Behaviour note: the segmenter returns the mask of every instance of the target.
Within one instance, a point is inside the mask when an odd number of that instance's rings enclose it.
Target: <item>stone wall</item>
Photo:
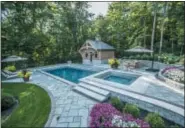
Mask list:
[[[118,97],[123,101],[129,103],[134,104],[140,108],[146,110],[150,112],[154,112],[159,113],[160,116],[164,117],[164,118],[176,123],[184,127],[184,118],[183,116],[171,111],[161,107],[155,105],[141,100],[130,97],[126,95],[118,94],[119,93],[112,92],[111,95],[114,96]]]
[[[161,80],[165,82],[166,83],[168,83],[166,84],[173,88],[178,90],[184,92],[184,84],[179,83],[170,79],[163,76],[161,72],[163,71],[161,69],[160,72],[159,72],[157,77]]]
[[[156,61],[154,61],[154,68],[158,69],[162,69],[166,67],[173,66],[180,66],[178,65],[170,64],[166,64]],[[140,66],[142,67],[143,66],[151,67],[152,63],[152,61],[148,60],[138,60],[136,61],[140,62]],[[124,60],[128,61],[131,59],[124,59],[121,61],[125,61]]]

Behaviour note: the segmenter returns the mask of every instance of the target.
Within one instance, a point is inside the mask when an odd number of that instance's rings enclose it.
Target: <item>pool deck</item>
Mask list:
[[[32,83],[37,85],[45,89],[48,93],[51,99],[52,103],[52,107],[50,115],[45,127],[88,127],[89,118],[89,114],[94,104],[99,103],[85,96],[75,92],[71,89],[74,87],[69,84],[62,81],[56,79],[50,76],[36,70],[38,70],[43,69],[49,67],[54,67],[55,66],[50,66],[46,66],[44,67],[33,68],[31,69],[33,72],[32,77],[29,83]],[[184,106],[184,95],[180,94],[169,88],[168,88],[162,84],[154,78],[154,74],[149,73],[140,71],[135,71],[137,72],[141,72],[146,76],[151,78],[151,80],[147,86],[147,89],[143,92],[147,95],[156,97],[160,99],[175,103],[175,104],[179,105]],[[108,69],[108,66],[104,65],[94,66],[83,65],[83,69],[84,68],[90,69],[103,68]],[[6,82],[22,82],[24,81],[20,78],[16,78],[14,79],[3,81]],[[58,66],[60,66],[64,64],[60,64],[59,65],[55,65],[56,68]],[[82,66],[82,65],[78,64],[74,65],[77,66]]]
[[[32,80],[28,83],[32,83],[37,85],[45,89],[48,93],[51,99],[52,103],[52,107],[50,115],[45,127],[88,127],[89,113],[94,104],[98,103],[97,102],[84,96],[72,91],[72,86],[66,84],[62,82],[43,74],[39,72],[34,72],[32,76]],[[12,79],[5,82],[23,82],[23,80],[19,78],[15,78],[17,79]]]

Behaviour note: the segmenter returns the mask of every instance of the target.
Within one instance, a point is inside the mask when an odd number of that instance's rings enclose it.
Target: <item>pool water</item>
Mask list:
[[[64,68],[59,68],[51,70],[46,70],[46,72],[51,74],[62,78],[75,83],[79,83],[79,79],[83,78],[84,77],[88,76],[94,73],[95,73],[95,71],[85,70],[75,68],[67,67],[62,67]]]
[[[109,81],[118,83],[126,85],[129,85],[134,82],[137,78],[136,76],[125,76],[127,75],[123,76],[110,75],[105,77],[102,79]]]

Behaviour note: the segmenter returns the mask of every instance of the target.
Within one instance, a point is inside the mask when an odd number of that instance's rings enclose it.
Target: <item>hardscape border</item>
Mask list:
[[[182,84],[172,80],[162,75],[162,71],[165,69],[161,69],[159,72],[157,77],[164,82],[167,83],[168,86],[176,90],[178,90],[182,92],[183,94],[184,92],[184,85]],[[171,85],[168,85],[169,84]]]
[[[182,126],[184,126],[184,108],[178,107],[163,101],[158,100],[150,97],[147,97],[143,95],[132,92],[130,92],[127,90],[120,89],[102,88],[102,86],[98,86],[101,88],[107,90],[111,92],[111,96],[115,96],[120,98],[123,101],[134,104],[141,108],[150,112],[157,112],[163,117],[178,124]],[[90,79],[87,80],[90,81]],[[84,81],[83,79],[82,81]]]
[[[80,79],[83,82],[89,81],[93,82],[94,80],[95,84],[105,84],[110,86],[111,87],[110,89],[106,88],[102,88],[104,89],[110,91],[112,96],[118,96],[121,100],[126,102],[135,104],[141,108],[147,110],[151,112],[159,112],[160,115],[165,118],[183,126],[184,126],[184,107],[170,103],[169,103],[166,101],[156,98],[155,98],[141,94],[128,90],[121,88],[117,88],[112,84],[108,84],[112,82],[106,82],[103,80],[98,79],[95,77],[106,73],[107,72],[114,71],[116,70],[109,69],[90,76],[89,77]],[[98,86],[101,88],[103,87],[102,86]],[[126,94],[128,93],[129,95]],[[90,82],[89,84],[91,84]],[[134,97],[133,95],[134,93]],[[116,89],[113,89],[114,88]]]

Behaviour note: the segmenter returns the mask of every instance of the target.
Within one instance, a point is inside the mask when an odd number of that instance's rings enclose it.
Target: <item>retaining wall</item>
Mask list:
[[[114,92],[111,92],[111,95],[114,96],[118,97],[123,101],[129,103],[134,104],[140,108],[146,110],[150,112],[154,112],[159,113],[160,116],[164,117],[164,118],[176,123],[184,127],[184,116],[180,115],[179,114],[164,108],[150,103],[137,99],[130,97],[126,95],[119,94]]]

